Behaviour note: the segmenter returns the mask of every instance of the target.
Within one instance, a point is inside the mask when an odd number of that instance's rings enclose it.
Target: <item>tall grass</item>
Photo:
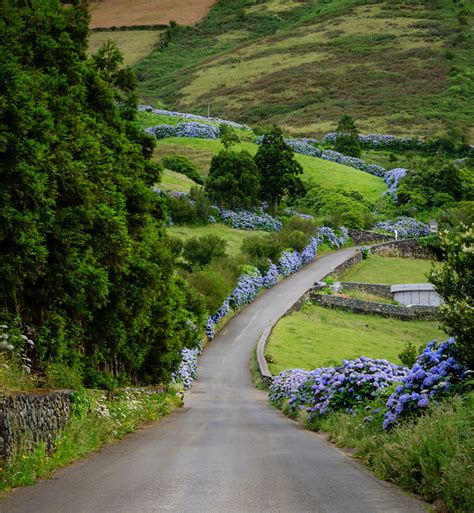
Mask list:
[[[431,502],[436,501],[452,513],[471,513],[474,502],[474,391],[462,397],[452,397],[433,407],[420,418],[401,424],[389,432],[384,432],[381,427],[380,419],[364,423],[365,411],[356,416],[345,414],[336,414],[316,423],[312,424],[311,428],[327,432],[331,440],[340,446],[356,448],[354,455],[361,459],[381,478],[390,481]]]

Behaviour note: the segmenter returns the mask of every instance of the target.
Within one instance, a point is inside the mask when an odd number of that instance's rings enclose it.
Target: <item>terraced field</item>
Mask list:
[[[203,18],[214,4],[216,0],[136,0],[132,2],[128,0],[92,0],[90,4],[90,9],[92,18],[90,28],[107,27],[117,26],[116,27],[140,25],[168,24],[171,19],[182,25],[192,25]]]

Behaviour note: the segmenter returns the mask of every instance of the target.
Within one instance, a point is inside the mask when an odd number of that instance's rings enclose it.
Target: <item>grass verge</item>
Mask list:
[[[240,254],[242,242],[247,238],[266,233],[267,232],[242,230],[235,229],[219,223],[201,226],[172,226],[168,228],[168,233],[183,240],[193,237],[201,237],[210,234],[218,236],[224,239],[227,243],[226,251],[229,256],[236,256]]]
[[[406,422],[389,431],[383,431],[379,422],[364,422],[367,410],[355,415],[338,413],[313,423],[307,424],[311,429],[328,433],[329,440],[341,447],[349,447],[355,449],[353,455],[369,466],[379,478],[387,480],[436,504],[435,512],[469,513],[474,502],[474,467],[472,448],[474,444],[474,393],[472,392],[462,397],[452,397],[433,407],[419,419]]]
[[[5,468],[0,469],[0,495],[13,488],[33,484],[36,480],[50,476],[54,471],[101,448],[106,445],[123,438],[144,424],[155,421],[181,406],[181,398],[178,397],[175,389],[171,387],[167,391],[159,393],[143,389],[128,389],[115,393],[109,398],[101,391],[83,391],[76,394],[73,401],[73,415],[57,439],[52,453],[48,454],[43,443],[31,454],[21,454]]]
[[[428,260],[391,257],[383,257],[375,255],[371,255],[368,259],[362,260],[348,270],[345,274],[340,277],[340,281],[353,282],[391,284],[416,283],[428,283],[426,274],[436,263]]]
[[[435,321],[404,321],[329,309],[306,303],[300,310],[280,320],[275,327],[268,343],[265,353],[272,374],[277,374],[287,368],[301,368],[310,370],[316,368],[337,365],[344,359],[355,359],[362,355],[373,358],[383,358],[393,363],[401,363],[398,355],[410,341],[417,347],[434,339],[444,338],[445,334],[439,330]]]

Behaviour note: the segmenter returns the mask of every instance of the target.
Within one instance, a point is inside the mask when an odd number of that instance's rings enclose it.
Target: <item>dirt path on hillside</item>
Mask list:
[[[160,24],[168,24],[171,19],[182,25],[192,25],[196,23],[204,17],[217,0],[97,0],[90,3],[90,9],[92,18],[90,28],[121,26],[147,25]]]

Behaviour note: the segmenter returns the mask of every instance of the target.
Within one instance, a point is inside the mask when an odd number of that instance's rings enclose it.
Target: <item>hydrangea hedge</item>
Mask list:
[[[383,429],[390,429],[402,418],[421,414],[432,404],[450,393],[455,386],[461,384],[469,375],[468,369],[457,361],[456,354],[455,339],[440,343],[433,341],[428,344],[411,369],[399,366],[382,359],[373,359],[362,356],[354,360],[344,360],[340,366],[311,370],[295,369],[285,370],[275,377],[269,391],[269,400],[279,408],[286,408],[292,416],[302,410],[308,413],[309,420],[341,411],[354,414],[360,411],[372,409],[368,403],[376,399],[384,401],[385,406],[373,411],[383,417]],[[399,382],[394,392],[389,396],[390,390]],[[364,421],[370,421],[373,417],[365,417]]]
[[[172,117],[176,117],[187,120],[208,123],[213,123],[219,125],[227,125],[232,127],[236,129],[245,130],[252,130],[249,126],[244,124],[240,124],[235,122],[218,118],[209,118],[202,116],[194,114],[172,111],[161,109],[155,109],[149,106],[145,105],[138,105],[137,110],[140,112],[149,112],[158,115],[162,115]]]
[[[419,357],[410,371],[403,377],[402,382],[391,396],[386,404],[387,410],[384,417],[384,429],[390,428],[400,419],[409,415],[416,414],[428,408],[430,404],[448,393],[452,387],[466,379],[468,368],[457,362],[456,355],[455,340],[452,338],[442,343],[434,341],[430,342]]]
[[[390,232],[395,232],[395,229],[401,238],[413,238],[426,236],[430,234],[429,226],[410,217],[404,216],[400,216],[393,220],[386,220],[375,225],[374,229],[382,230]]]
[[[421,149],[426,145],[422,140],[405,137],[399,137],[388,134],[369,134],[365,135],[359,134],[359,140],[363,148],[370,149],[378,149],[397,150],[401,149],[405,150],[414,149]],[[340,134],[336,132],[332,132],[326,134],[323,138],[324,143],[334,144],[337,138]]]

